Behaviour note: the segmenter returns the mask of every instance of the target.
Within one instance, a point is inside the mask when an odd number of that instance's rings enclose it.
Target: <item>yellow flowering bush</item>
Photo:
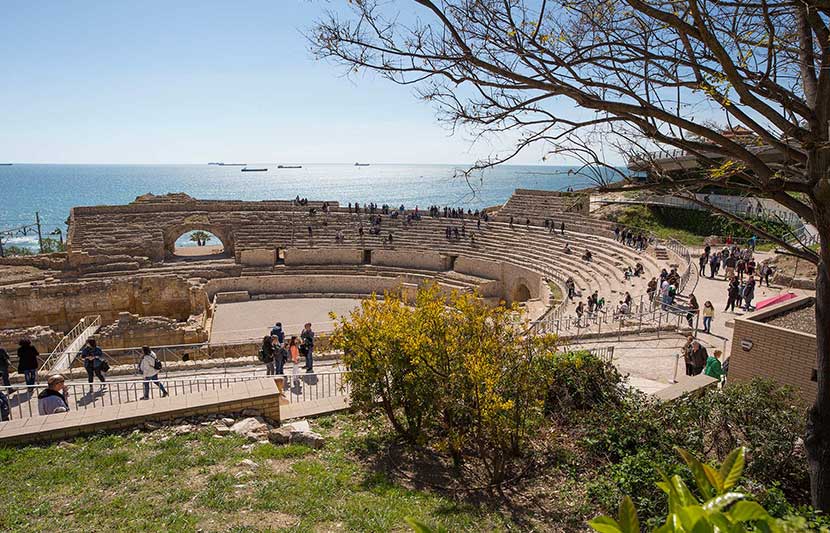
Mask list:
[[[536,364],[556,353],[555,337],[526,337],[515,319],[517,308],[510,306],[490,307],[471,293],[445,293],[435,283],[421,288],[411,304],[398,293],[386,293],[382,299],[374,296],[366,300],[348,316],[338,318],[333,336],[333,345],[343,351],[354,406],[362,410],[382,409],[395,431],[409,442],[428,445],[447,453],[458,466],[472,460],[481,465],[493,484],[504,480],[514,459],[522,455],[523,443],[537,432],[543,419],[547,379],[539,372],[551,366]]]

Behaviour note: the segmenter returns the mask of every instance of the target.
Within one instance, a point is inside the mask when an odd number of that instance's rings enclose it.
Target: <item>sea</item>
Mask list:
[[[268,168],[268,172],[241,172],[242,167],[201,164],[160,165],[94,164],[16,164],[0,167],[0,191],[4,192],[0,206],[0,233],[4,244],[32,248],[37,246],[37,236],[32,230],[4,232],[35,223],[36,212],[40,218],[44,237],[58,229],[65,235],[70,208],[75,206],[112,205],[129,203],[139,195],[183,192],[198,199],[231,199],[252,201],[301,197],[323,201],[338,201],[343,205],[353,202],[427,207],[431,205],[446,205],[475,209],[504,203],[515,188],[564,190],[568,187],[579,188],[593,185],[590,177],[574,173],[574,167],[503,165],[465,177],[463,171],[469,168],[461,165],[423,164],[372,164],[365,166],[350,164],[304,164],[298,169],[278,169],[275,164],[249,164],[251,168]],[[189,244],[185,238],[180,244]]]

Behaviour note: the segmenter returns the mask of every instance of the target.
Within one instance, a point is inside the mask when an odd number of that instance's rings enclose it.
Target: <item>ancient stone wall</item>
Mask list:
[[[287,248],[285,251],[285,263],[287,266],[308,265],[360,265],[363,261],[363,250],[351,248],[335,248],[313,249]]]
[[[103,323],[116,321],[119,313],[124,311],[147,316],[158,315],[185,321],[193,314],[199,314],[205,311],[206,299],[200,285],[178,276],[157,276],[153,277],[119,278],[83,281],[22,287],[12,287],[0,288],[0,324],[7,328],[17,328],[37,325],[48,326],[61,331],[68,331],[84,316],[101,315]]]
[[[114,323],[101,328],[96,335],[101,346],[107,349],[112,349],[142,346],[161,346],[200,343],[207,340],[208,334],[198,319],[183,322],[160,316],[141,316],[127,312],[121,312]]]
[[[37,350],[42,354],[49,354],[54,347],[58,344],[63,336],[62,332],[56,331],[51,328],[42,326],[36,326],[27,328],[13,328],[0,330],[0,348],[4,348],[10,356],[14,367],[16,367],[16,352],[19,340],[25,338],[30,339]]]

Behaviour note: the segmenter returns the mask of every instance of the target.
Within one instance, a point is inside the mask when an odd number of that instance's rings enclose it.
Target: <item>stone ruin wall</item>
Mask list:
[[[8,353],[12,361],[12,371],[16,370],[16,352],[19,340],[25,338],[30,339],[37,350],[43,354],[48,354],[57,344],[63,336],[62,332],[56,331],[49,327],[43,326],[35,326],[26,328],[13,328],[0,330],[0,348],[4,348]]]
[[[100,345],[105,349],[131,348],[145,345],[152,346],[164,346],[190,344],[205,342],[209,336],[202,321],[194,317],[186,322],[182,322],[162,316],[141,316],[127,312],[122,312],[116,321],[100,329],[96,336]]]
[[[48,326],[59,331],[70,331],[83,316],[100,315],[104,325],[118,320],[120,312],[129,312],[144,316],[162,316],[186,322],[192,315],[200,315],[206,311],[207,301],[202,283],[177,276],[156,276],[152,277],[119,278],[82,281],[54,284],[0,288],[0,323],[4,329],[38,326]]]

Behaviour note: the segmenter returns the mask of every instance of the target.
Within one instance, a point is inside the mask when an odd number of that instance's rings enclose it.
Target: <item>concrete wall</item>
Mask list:
[[[313,265],[357,265],[362,263],[363,259],[363,250],[359,249],[339,248],[305,249],[293,248],[287,248],[285,251],[285,264],[290,266]]]
[[[544,282],[541,275],[529,269],[501,261],[489,261],[461,256],[455,262],[454,270],[460,273],[500,281],[499,286],[492,283],[484,284],[480,290],[482,296],[491,297],[497,296],[510,302],[521,284],[526,285],[529,291],[531,300],[545,297]]]
[[[502,263],[502,280],[504,293],[503,297],[510,302],[517,290],[520,284],[526,285],[529,291],[531,299],[538,299],[542,297],[542,287],[543,281],[541,275],[529,269],[517,266],[507,263]]]
[[[180,322],[165,317],[155,316],[142,317],[125,312],[120,314],[117,321],[101,328],[96,335],[99,345],[107,349],[127,348],[146,345],[153,346],[163,346],[200,343],[208,340],[208,332],[199,321]]]
[[[462,255],[455,260],[454,271],[461,273],[489,279],[501,280],[502,276],[502,267],[501,262],[485,260],[467,257]]]
[[[807,404],[811,405],[815,399],[818,385],[812,379],[813,371],[816,367],[816,339],[814,335],[788,329],[761,322],[789,310],[803,306],[810,301],[812,297],[800,297],[735,319],[729,366],[728,382],[745,382],[758,377],[772,379],[781,384],[793,387]]]
[[[410,251],[401,251],[378,249],[372,250],[372,264],[382,266],[386,266],[417,269],[422,270],[443,271],[447,264],[447,259],[437,252],[421,251],[416,252]]]
[[[272,266],[276,264],[276,251],[275,247],[270,249],[248,249],[240,251],[240,257],[239,262],[244,265],[249,266]]]
[[[246,291],[252,295],[270,294],[281,295],[310,293],[335,294],[369,294],[393,289],[403,282],[402,277],[387,277],[356,275],[285,275],[257,276],[238,278],[224,278],[207,281],[206,290],[211,299],[216,293],[227,292]]]

